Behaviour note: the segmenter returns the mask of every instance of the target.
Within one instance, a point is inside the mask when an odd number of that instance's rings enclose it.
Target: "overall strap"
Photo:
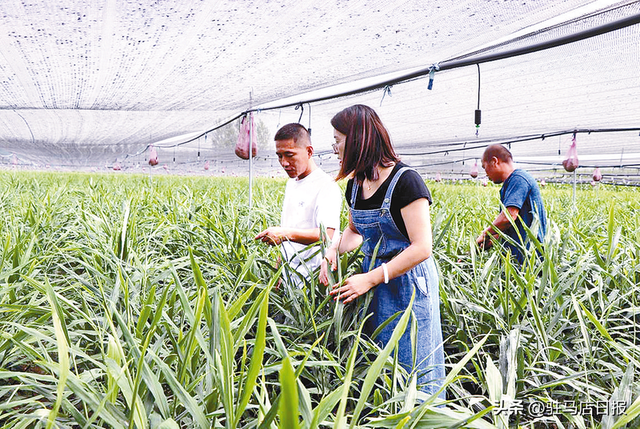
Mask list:
[[[358,189],[358,184],[356,179],[354,178],[352,183],[353,183],[352,187],[351,200],[350,208],[355,209],[355,205]]]
[[[396,185],[402,174],[407,171],[412,169],[409,167],[402,167],[394,176],[390,183],[385,195],[381,208],[389,211],[392,196]]]

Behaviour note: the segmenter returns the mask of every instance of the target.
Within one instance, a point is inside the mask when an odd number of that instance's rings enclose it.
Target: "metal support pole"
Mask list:
[[[573,173],[573,205],[575,209],[576,207],[576,192],[577,174],[577,168]]]
[[[254,130],[253,128],[254,124],[253,119],[253,112],[250,112],[249,115],[250,126],[249,139],[249,174],[250,172],[249,181],[249,207],[250,213],[252,206],[252,199],[253,177],[253,134]],[[250,92],[250,111],[252,107],[252,92]]]
[[[252,207],[252,198],[253,178],[253,163],[252,159],[253,157],[252,148],[253,128],[252,123],[253,119],[252,117],[252,113],[250,113],[251,126],[250,131],[249,158],[249,174],[250,172],[249,181],[249,209],[253,208]]]

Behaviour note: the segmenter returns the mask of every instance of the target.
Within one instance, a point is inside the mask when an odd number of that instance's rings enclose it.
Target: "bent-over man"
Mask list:
[[[515,244],[505,239],[504,245],[521,265],[524,259],[522,248],[528,244],[524,225],[531,229],[535,218],[537,218],[539,227],[535,233],[541,243],[546,232],[546,215],[539,187],[533,177],[524,170],[515,168],[512,155],[508,149],[499,144],[494,144],[487,147],[482,158],[482,166],[490,180],[497,184],[503,183],[500,192],[500,200],[505,208],[497,217],[490,226],[479,235],[476,242],[483,249],[491,247],[494,239],[499,237],[498,229],[515,241]],[[512,227],[512,220],[516,227]]]

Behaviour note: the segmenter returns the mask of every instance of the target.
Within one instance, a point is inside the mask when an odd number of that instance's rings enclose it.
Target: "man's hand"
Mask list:
[[[321,267],[319,275],[319,281],[326,286],[329,286],[329,279],[328,272],[337,270],[337,250],[332,246],[327,249],[327,250],[324,258],[321,263]]]
[[[498,238],[498,234],[495,230],[506,231],[511,227],[513,221],[515,221],[518,217],[520,208],[510,206],[503,210],[493,222],[491,227],[483,231],[476,240],[476,242],[480,249],[487,249],[492,247],[493,243],[492,239]]]
[[[278,227],[269,227],[254,237],[255,240],[260,240],[265,243],[271,245],[279,245],[284,241],[288,239],[287,234],[286,228]]]
[[[480,249],[487,249],[491,247],[493,243],[492,244],[491,238],[492,236],[485,230],[477,237],[476,242],[476,243]]]

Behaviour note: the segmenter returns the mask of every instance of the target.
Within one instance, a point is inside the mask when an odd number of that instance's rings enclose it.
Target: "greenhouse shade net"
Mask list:
[[[0,154],[5,165],[24,168],[112,169],[116,164],[124,171],[191,172],[244,175],[248,174],[281,175],[272,139],[279,126],[295,121],[311,128],[316,157],[327,170],[336,171],[338,162],[332,150],[331,116],[356,102],[369,105],[378,111],[403,159],[425,175],[466,178],[487,145],[498,141],[510,147],[517,161],[539,175],[565,174],[561,164],[575,136],[582,176],[590,176],[595,168],[632,175],[639,163],[640,79],[637,74],[640,64],[639,25],[632,20],[640,14],[640,2],[586,1],[484,1],[392,2],[335,1],[325,2],[251,1],[117,2],[4,2],[0,7],[1,33],[0,56]],[[256,112],[259,155],[250,163],[235,156],[234,148],[241,116],[250,109]],[[603,33],[557,46],[514,55],[509,53],[610,25]],[[150,146],[157,151],[157,165],[149,165]],[[473,119],[476,109],[482,112],[479,127]]]

